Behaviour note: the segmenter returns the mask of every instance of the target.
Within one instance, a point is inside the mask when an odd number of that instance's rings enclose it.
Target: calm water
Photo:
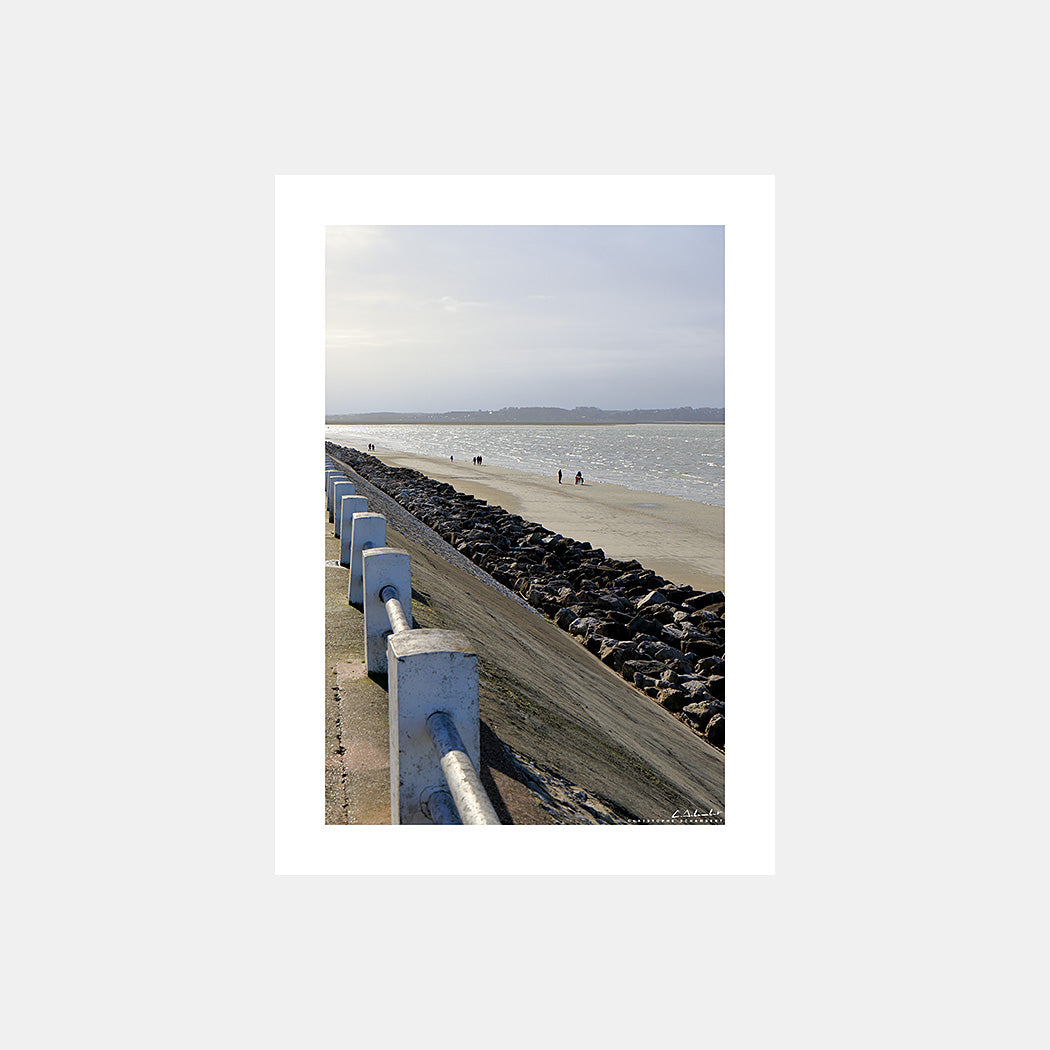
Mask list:
[[[724,507],[724,426],[719,424],[523,425],[366,424],[362,425],[326,425],[326,439],[366,452],[369,441],[381,452],[387,449],[445,458],[470,459],[480,454],[485,462],[551,478],[561,469],[567,483],[581,470],[586,480],[619,484],[638,490],[664,494]]]

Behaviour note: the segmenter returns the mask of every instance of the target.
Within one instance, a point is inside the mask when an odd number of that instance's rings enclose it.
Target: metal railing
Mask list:
[[[380,600],[384,603],[393,633],[396,634],[411,629],[408,619],[404,612],[397,589],[391,585],[387,585],[380,590]]]
[[[449,712],[437,709],[426,717],[426,726],[449,791],[430,789],[420,799],[422,812],[435,823],[461,823],[467,825],[501,824]],[[411,630],[410,622],[402,606],[397,588],[387,584],[378,592],[390,622],[391,633],[396,635]]]
[[[463,824],[472,825],[501,824],[499,819],[460,738],[450,715],[444,711],[435,711],[426,719],[426,725],[454,804]]]
[[[480,780],[472,755],[480,762],[477,657],[466,638],[453,631],[412,629],[410,559],[404,550],[385,547],[386,518],[367,511],[367,501],[358,497],[341,464],[326,456],[326,482],[329,516],[340,539],[340,563],[348,568],[348,602],[362,606],[367,672],[388,675],[391,709],[390,734],[392,823],[497,824],[501,823]],[[433,751],[427,748],[420,725],[424,723]],[[444,778],[445,787],[434,784]]]

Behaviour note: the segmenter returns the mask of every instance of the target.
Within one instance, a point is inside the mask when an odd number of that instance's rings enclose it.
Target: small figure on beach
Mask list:
[[[450,457],[450,462],[453,462],[454,458],[451,454]]]
[[[558,483],[561,484],[562,482],[562,472],[559,468],[558,473]]]
[[[582,485],[584,483],[583,480],[582,472],[578,471],[574,479],[574,483]]]
[[[479,455],[477,458],[477,461],[480,466],[482,462],[482,456]]]

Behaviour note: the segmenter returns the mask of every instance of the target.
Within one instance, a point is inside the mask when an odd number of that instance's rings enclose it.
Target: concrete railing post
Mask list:
[[[407,551],[382,546],[353,553],[362,562],[365,649],[367,673],[386,673],[388,669],[387,656],[387,637],[394,629],[381,593],[385,587],[392,586],[397,590],[403,613],[412,626],[411,601],[410,557]],[[378,515],[357,515],[354,520],[354,532],[356,538],[359,521],[378,517],[385,527],[385,519]]]
[[[366,497],[354,495],[343,495],[340,504],[340,531],[336,534],[340,535],[340,564],[345,567],[350,568],[350,557],[352,533],[352,518],[354,513],[367,513],[368,509]]]
[[[333,487],[336,481],[342,480],[344,481],[349,480],[340,472],[332,472],[327,479],[327,508],[330,522],[334,522],[333,511]]]
[[[433,790],[446,790],[445,776],[426,721],[435,712],[445,712],[454,726],[462,748],[475,770],[480,769],[480,737],[478,695],[478,660],[466,638],[459,632],[425,629],[397,632],[387,639],[389,698],[391,797],[391,824],[430,824],[423,810],[424,799],[433,814]]]
[[[386,540],[386,519],[382,514],[366,513],[352,515],[352,522],[348,587],[348,603],[359,606],[365,601],[363,572],[364,566],[363,555],[365,551],[375,548],[385,548]]]
[[[332,499],[334,530],[334,534],[337,538],[341,538],[341,519],[340,515],[341,501],[343,497],[355,495],[356,491],[354,484],[348,480],[342,479],[336,481],[333,485],[333,495]]]

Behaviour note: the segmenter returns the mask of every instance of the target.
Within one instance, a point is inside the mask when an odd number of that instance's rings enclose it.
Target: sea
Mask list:
[[[380,453],[385,449],[443,458],[470,459],[481,454],[483,462],[545,477],[556,477],[559,468],[569,483],[579,470],[587,481],[614,483],[640,491],[668,495],[724,508],[724,424],[487,425],[405,424],[327,424],[326,439],[364,452],[372,442]]]

